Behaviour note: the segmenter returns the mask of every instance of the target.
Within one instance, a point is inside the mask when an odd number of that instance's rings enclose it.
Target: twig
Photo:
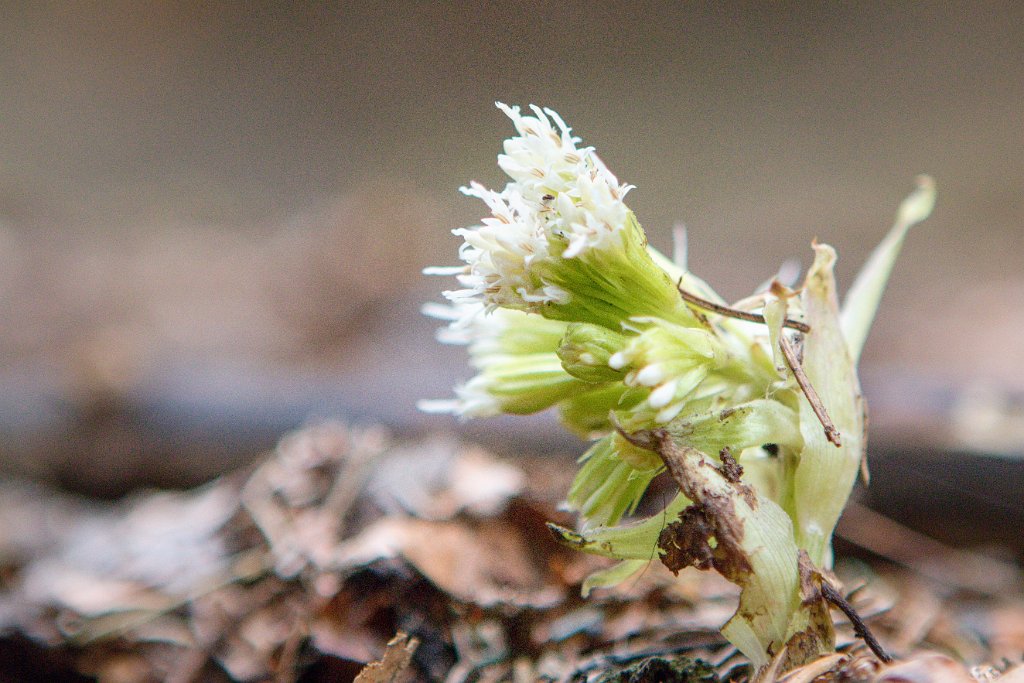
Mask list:
[[[894,660],[882,647],[863,620],[845,598],[830,584],[826,581],[821,581],[821,593],[823,598],[844,613],[853,626],[855,634],[862,639],[872,652],[884,663],[890,663]]]
[[[785,335],[780,335],[779,340],[781,350],[788,366],[793,373],[797,382],[810,404],[812,409],[824,428],[826,438],[837,447],[841,446],[840,434],[834,425],[816,391],[804,372],[792,345]]]
[[[734,308],[704,299],[683,289],[680,280],[676,287],[684,301],[700,308],[722,315],[751,322],[765,324],[766,320],[763,315]],[[810,332],[810,327],[805,323],[788,318],[783,322],[783,326],[805,333]]]

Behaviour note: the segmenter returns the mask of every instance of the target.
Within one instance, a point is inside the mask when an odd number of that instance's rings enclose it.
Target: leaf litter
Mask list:
[[[323,422],[287,435],[261,463],[189,491],[141,493],[118,503],[99,504],[22,482],[3,483],[0,503],[0,671],[8,681],[32,681],[41,670],[54,679],[130,683],[146,681],[360,681],[366,683],[418,681],[686,681],[749,680],[750,668],[717,631],[735,608],[737,589],[713,573],[687,569],[677,579],[658,561],[616,588],[596,590],[586,601],[579,596],[582,581],[607,562],[562,546],[544,529],[546,520],[571,525],[572,520],[556,506],[558,468],[536,456],[502,461],[478,447],[444,437],[398,443],[384,429]],[[769,667],[758,680],[806,683],[813,681],[1014,681],[1024,679],[1024,609],[1019,572],[993,596],[937,580],[962,567],[922,573],[882,563],[877,570],[854,564],[839,568],[849,600],[898,659],[884,666],[867,650],[838,612],[838,651],[779,677]],[[23,675],[14,663],[27,661],[36,667]]]

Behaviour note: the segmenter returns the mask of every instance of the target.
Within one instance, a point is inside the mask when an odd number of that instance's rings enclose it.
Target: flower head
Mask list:
[[[472,364],[479,374],[455,389],[456,399],[419,401],[418,406],[422,411],[435,413],[451,413],[464,418],[492,416],[502,413],[524,414],[542,410],[580,391],[582,382],[564,371],[556,352],[566,329],[566,324],[514,310],[498,309],[488,312],[478,303],[464,303],[453,306],[429,305],[424,310],[428,315],[449,321],[449,325],[438,332],[438,339],[444,343],[468,344]]]
[[[538,313],[553,319],[598,323],[615,330],[631,315],[647,311],[672,311],[686,319],[689,312],[679,304],[673,284],[647,253],[646,238],[623,199],[633,186],[620,183],[590,147],[582,147],[561,118],[554,111],[532,107],[535,116],[522,115],[518,107],[497,104],[512,120],[518,135],[507,140],[497,162],[512,180],[499,192],[473,181],[462,193],[482,200],[491,212],[479,225],[453,231],[465,240],[459,251],[464,267],[427,269],[430,274],[455,274],[462,288],[444,293],[451,301],[476,301],[490,309],[502,307]]]
[[[832,273],[835,251],[821,244],[799,294],[773,282],[768,291],[730,307],[704,281],[650,249],[640,223],[623,201],[629,190],[553,111],[532,106],[532,115],[499,103],[516,128],[497,161],[510,180],[500,192],[474,182],[461,191],[484,202],[490,213],[476,226],[459,229],[461,267],[427,269],[429,273],[455,275],[461,288],[444,293],[453,305],[429,307],[427,312],[450,323],[437,335],[442,342],[467,344],[476,376],[455,389],[455,399],[420,402],[420,409],[472,417],[557,408],[566,427],[595,442],[583,457],[566,502],[581,515],[580,531],[553,529],[570,546],[623,561],[589,578],[583,589],[619,582],[657,556],[674,572],[686,566],[713,567],[741,588],[740,607],[722,631],[759,668],[784,651],[791,666],[833,647],[829,609],[805,575],[831,566],[831,535],[863,460],[864,407],[856,377],[856,363],[892,264],[909,228],[926,217],[935,199],[931,179],[922,180],[839,310]],[[667,470],[681,491],[659,517],[619,525],[623,517],[633,513],[653,479]]]

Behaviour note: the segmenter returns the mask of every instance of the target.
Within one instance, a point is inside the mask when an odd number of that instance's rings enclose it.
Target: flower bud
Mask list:
[[[582,438],[590,440],[605,435],[614,428],[608,416],[613,411],[629,411],[646,397],[646,390],[630,388],[620,382],[604,384],[592,391],[570,397],[558,404],[562,423]]]
[[[627,340],[625,336],[600,326],[583,323],[572,323],[568,327],[558,350],[558,355],[566,372],[573,376],[588,382],[598,382],[621,381],[625,374],[622,370],[611,369],[608,365],[609,358],[626,344]]]
[[[646,326],[623,350],[612,355],[608,362],[611,368],[628,370],[625,381],[629,386],[650,388],[650,392],[640,410],[634,412],[632,423],[649,419],[661,424],[668,423],[680,413],[691,395],[713,370],[724,367],[732,357],[714,334],[705,330],[691,328],[652,318],[633,318],[633,324]]]
[[[622,516],[633,511],[652,480],[662,469],[660,460],[654,453],[644,452],[625,441],[616,433],[598,440],[580,459],[583,464],[569,491],[568,502],[571,507],[579,511],[589,526],[602,526],[616,524]]]

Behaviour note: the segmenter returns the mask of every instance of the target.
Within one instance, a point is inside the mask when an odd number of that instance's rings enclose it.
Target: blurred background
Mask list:
[[[791,256],[808,265],[814,236],[838,248],[840,285],[845,287],[884,232],[918,172],[936,177],[940,199],[932,219],[911,233],[867,348],[862,370],[872,413],[879,507],[893,514],[966,515],[978,511],[1017,523],[1024,431],[1024,125],[1024,5],[1017,3],[465,3],[11,3],[0,9],[0,463],[5,470],[112,497],[143,484],[191,484],[247,461],[285,431],[316,415],[382,422],[406,434],[457,428],[507,453],[521,446],[580,452],[551,422],[493,421],[465,425],[415,413],[417,398],[447,396],[453,383],[468,376],[463,349],[440,348],[417,308],[450,283],[418,274],[425,265],[456,263],[454,228],[476,223],[484,207],[456,190],[470,179],[501,186],[495,155],[512,129],[494,100],[556,109],[623,181],[637,185],[629,200],[656,246],[669,251],[672,224],[688,225],[691,268],[732,300],[746,295]]]

